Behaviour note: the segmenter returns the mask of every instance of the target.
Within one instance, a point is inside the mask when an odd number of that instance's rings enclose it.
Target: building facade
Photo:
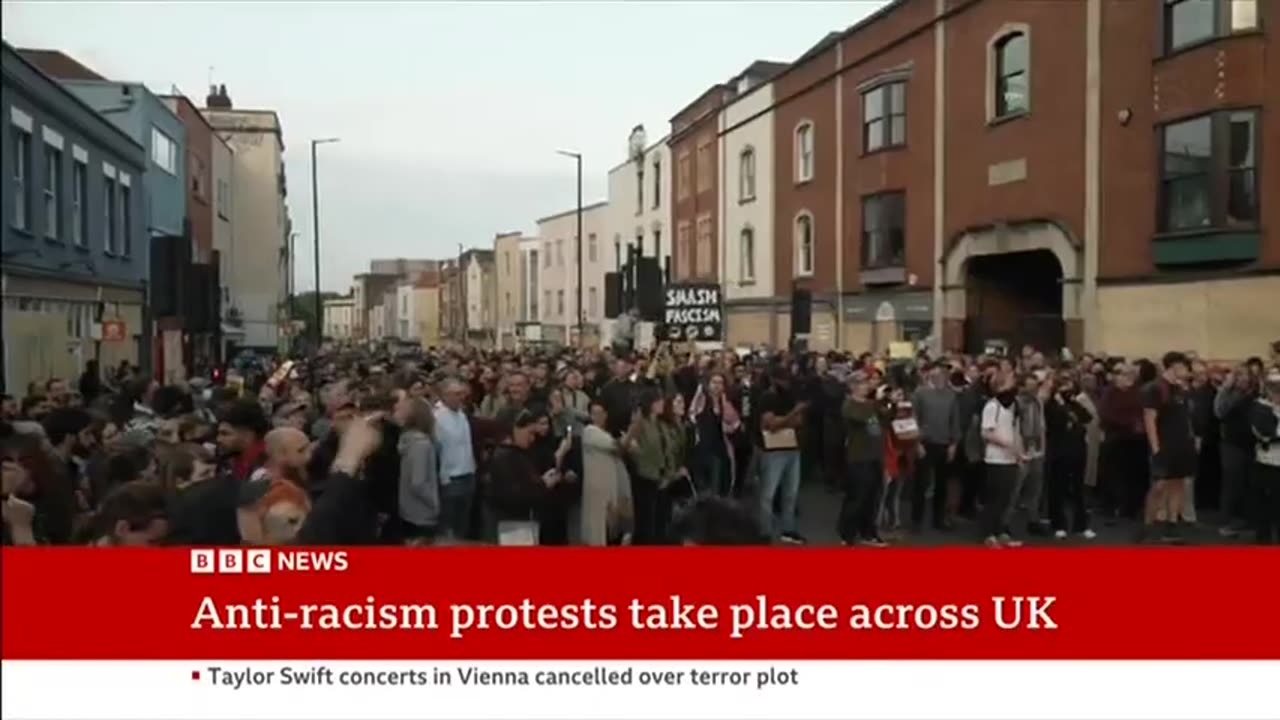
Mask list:
[[[1265,20],[1274,10],[1265,2],[1083,0],[1077,3],[1028,3],[1011,0],[898,0],[844,32],[831,34],[773,80],[773,294],[777,308],[775,342],[790,337],[787,304],[797,287],[813,293],[811,347],[878,350],[895,340],[931,337],[938,346],[975,351],[991,340],[1147,356],[1177,347],[1224,359],[1260,354],[1277,330],[1266,299],[1280,295],[1280,254],[1274,230],[1278,211],[1263,188],[1265,164],[1280,160],[1280,144],[1261,141],[1280,131],[1274,84],[1264,82],[1274,30]],[[696,215],[682,212],[677,188],[677,222],[696,223]],[[733,228],[726,226],[720,245],[731,248]]]
[[[282,125],[274,110],[235,109],[225,87],[211,88],[203,113],[218,136],[230,148],[232,161],[231,184],[234,188],[235,200],[230,209],[235,234],[234,249],[228,262],[230,305],[227,312],[239,322],[243,332],[243,347],[272,351],[278,350],[286,340],[282,327],[287,288],[289,217],[287,203],[287,183],[283,160],[284,146]]]
[[[673,241],[672,224],[670,153],[666,137],[650,144],[644,141],[644,127],[639,125],[633,132],[633,139],[640,142],[627,161],[610,170],[608,176],[608,228],[606,235],[612,243],[612,256],[621,264],[627,261],[626,247],[631,246],[639,256],[655,258],[664,272],[670,268]]]
[[[776,321],[782,316],[774,299],[774,140],[773,85],[768,82],[751,83],[755,79],[745,73],[735,81],[737,95],[719,114],[720,196],[720,223],[718,241],[726,314],[726,342],[734,346],[766,343],[776,347],[786,342]]]
[[[231,295],[232,280],[231,276],[236,248],[234,226],[234,207],[233,160],[231,147],[215,132],[211,138],[211,174],[214,196],[213,249],[218,259],[220,292],[219,310],[221,321],[222,357],[229,357],[227,351],[231,345],[244,345],[243,317],[239,316],[232,317],[230,311],[234,305]]]
[[[352,337],[352,329],[354,322],[354,298],[350,295],[336,298],[328,298],[323,301],[323,325],[325,337],[338,342],[349,342]]]
[[[525,300],[525,271],[521,248],[526,238],[519,232],[498,234],[494,239],[496,332],[498,346],[505,349],[513,349],[517,346],[518,324],[523,320],[522,310]]]
[[[24,396],[28,383],[56,377],[74,378],[91,358],[108,368],[123,361],[146,366],[149,345],[144,312],[147,274],[145,208],[142,187],[147,165],[147,149],[5,43],[1,45],[0,124],[4,128],[0,172],[3,214],[0,285],[3,302],[2,374],[4,392]]]
[[[468,343],[484,346],[493,346],[496,341],[496,302],[498,295],[496,286],[494,250],[473,249],[465,252],[461,257],[462,269],[462,283],[465,336]]]
[[[538,306],[542,340],[565,344],[574,342],[578,322],[578,293],[577,208],[538,219],[538,276],[536,284],[541,293]],[[582,207],[582,273],[581,322],[586,333],[594,333],[604,318],[604,275],[617,267],[616,248],[604,239],[609,223],[609,203],[602,201]]]

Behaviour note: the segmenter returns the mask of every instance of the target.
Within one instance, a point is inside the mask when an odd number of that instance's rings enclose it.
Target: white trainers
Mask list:
[[[1059,540],[1063,540],[1068,537],[1068,533],[1064,530],[1059,529],[1054,532],[1054,538]]]
[[[1080,533],[1080,537],[1086,540],[1093,540],[1097,538],[1097,533],[1091,529],[1086,529]]]

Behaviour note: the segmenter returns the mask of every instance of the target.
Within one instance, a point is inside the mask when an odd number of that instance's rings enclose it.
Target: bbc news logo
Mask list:
[[[262,548],[258,549],[191,549],[190,556],[192,574],[268,574],[274,571],[337,572],[347,571],[349,565],[346,551],[334,551],[279,548],[275,549]]]
[[[270,573],[272,569],[272,553],[270,549],[251,549],[247,550],[237,549],[192,549],[191,554],[191,574],[239,574],[243,573],[256,574]]]

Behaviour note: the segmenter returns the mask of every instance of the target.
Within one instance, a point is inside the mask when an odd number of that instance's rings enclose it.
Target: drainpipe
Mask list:
[[[840,71],[843,65],[843,42],[836,42],[835,102],[836,128],[836,147],[835,208],[835,249],[836,295],[834,327],[834,344],[837,349],[843,348],[844,300],[844,172],[844,105],[842,88],[843,77]]]

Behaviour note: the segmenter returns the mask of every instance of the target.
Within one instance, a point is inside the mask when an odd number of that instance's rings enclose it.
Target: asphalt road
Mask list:
[[[835,529],[842,496],[815,483],[801,485],[799,529],[812,546],[839,546],[840,540]],[[1016,528],[1017,538],[1030,546],[1132,546],[1137,544],[1138,524],[1133,521],[1104,522],[1095,516],[1091,527],[1099,536],[1091,541],[1076,537],[1058,540],[1050,536],[1040,537],[1027,535]],[[895,536],[885,536],[892,546],[916,547],[978,545],[981,540],[973,523],[963,523],[949,533],[928,528],[917,536],[903,530]],[[1253,535],[1248,534],[1232,539],[1224,539],[1217,533],[1218,524],[1213,513],[1203,512],[1198,515],[1199,523],[1185,530],[1184,539],[1186,545],[1236,545],[1248,543]],[[908,512],[904,503],[903,512]]]

